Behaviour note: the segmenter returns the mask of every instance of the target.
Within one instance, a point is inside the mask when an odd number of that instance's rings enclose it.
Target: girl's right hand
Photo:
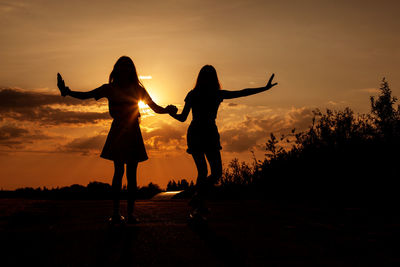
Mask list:
[[[279,83],[272,83],[274,76],[274,74],[272,74],[266,86],[264,86],[268,89],[267,90],[277,85]]]
[[[64,80],[63,80],[61,75],[58,72],[57,74],[57,85],[60,91],[61,95],[62,96],[64,97],[69,94],[67,93],[71,90],[69,88],[65,86],[65,84]]]

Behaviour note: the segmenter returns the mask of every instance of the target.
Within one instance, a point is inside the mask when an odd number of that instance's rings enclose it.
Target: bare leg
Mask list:
[[[119,216],[120,198],[120,193],[122,184],[122,180],[124,172],[124,163],[120,161],[114,161],[114,174],[112,183],[113,201],[113,213],[115,216]]]
[[[193,153],[192,156],[195,162],[197,168],[198,174],[197,180],[196,182],[195,193],[192,199],[188,204],[194,208],[194,212],[196,211],[203,210],[205,209],[205,205],[204,201],[206,190],[207,165],[206,159],[204,153]]]
[[[127,184],[128,190],[128,201],[127,210],[128,216],[133,216],[134,206],[136,198],[137,190],[137,170],[138,162],[129,162],[131,163],[127,163],[127,176],[128,186]]]
[[[206,156],[211,168],[211,175],[207,177],[207,184],[208,188],[211,187],[216,184],[221,177],[222,175],[222,164],[221,155],[219,150],[213,150],[215,151],[210,151],[206,152]]]
[[[208,170],[207,169],[207,164],[206,159],[204,153],[193,153],[192,156],[195,162],[197,168],[198,174],[197,180],[196,183],[196,191],[200,194],[202,194],[203,193],[207,175]]]

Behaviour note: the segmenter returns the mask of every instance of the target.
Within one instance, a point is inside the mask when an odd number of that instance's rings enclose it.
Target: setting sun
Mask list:
[[[149,106],[142,101],[140,101],[139,100],[138,105],[140,109],[144,109],[148,107]]]
[[[144,114],[148,114],[148,113],[150,110],[149,106],[147,104],[140,100],[138,103],[140,113]]]

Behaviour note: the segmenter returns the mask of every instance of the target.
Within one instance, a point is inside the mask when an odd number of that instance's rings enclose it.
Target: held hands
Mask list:
[[[277,85],[279,83],[272,83],[273,79],[275,74],[272,74],[266,86],[265,85],[266,89],[267,90]]]
[[[178,110],[176,106],[172,105],[168,105],[165,109],[166,110],[168,114],[173,115],[175,115],[176,114]]]
[[[61,95],[61,96],[66,97],[64,96],[68,95],[69,91],[70,91],[69,87],[66,87],[65,84],[64,80],[63,80],[61,75],[58,72],[57,75],[57,85],[60,91]]]

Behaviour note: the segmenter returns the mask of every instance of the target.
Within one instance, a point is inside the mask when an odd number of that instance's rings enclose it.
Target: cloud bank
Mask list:
[[[0,90],[0,146],[12,150],[25,149],[40,150],[45,149],[49,151],[67,153],[79,153],[85,155],[99,154],[104,144],[108,130],[110,119],[107,109],[107,101],[84,101],[43,92],[32,92],[24,90],[6,88]],[[240,153],[262,148],[271,133],[279,134],[287,133],[294,128],[302,130],[309,126],[313,115],[311,108],[272,109],[264,106],[250,106],[232,103],[223,103],[220,109],[217,122],[221,137],[221,141],[224,151]],[[150,114],[142,117],[141,128],[146,147],[153,155],[167,153],[185,153],[186,147],[186,133],[189,122],[181,123],[165,115]]]

